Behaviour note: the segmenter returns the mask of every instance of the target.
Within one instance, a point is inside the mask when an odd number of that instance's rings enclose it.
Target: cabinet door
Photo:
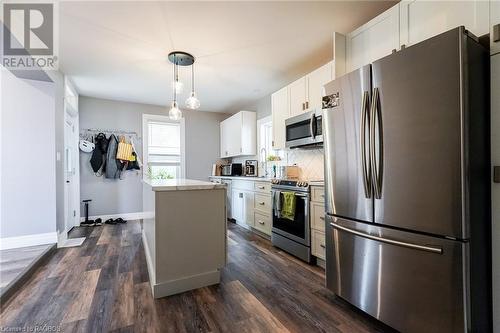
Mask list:
[[[307,86],[306,77],[304,77],[292,83],[288,86],[289,94],[290,116],[295,116],[300,114],[305,111],[306,94]]]
[[[400,2],[401,31],[401,36],[400,45],[404,44],[408,46],[419,42],[459,26],[464,26],[468,30],[478,37],[489,32],[489,5],[488,1],[437,1],[415,0],[408,0]]]
[[[289,116],[289,110],[288,89],[289,88],[285,87],[271,95],[272,111],[272,120],[273,142],[273,149],[285,149],[286,134],[285,121]]]
[[[496,25],[500,25],[500,1],[496,0],[492,0],[491,2],[490,0],[490,18],[489,22],[490,24],[490,54],[492,55],[500,52],[500,40],[494,41],[495,35],[493,30]],[[498,31],[499,36],[498,36],[500,39],[500,31]],[[500,30],[500,27],[496,28]]]
[[[232,216],[236,221],[240,223],[244,222],[243,210],[244,208],[244,191],[234,190],[232,192],[232,208],[231,206],[232,212]]]
[[[307,83],[308,93],[307,95],[308,107],[307,111],[317,110],[321,110],[322,106],[322,97],[324,96],[324,92],[323,86],[329,82],[333,79],[332,74],[332,61],[326,64],[307,75]]]
[[[242,142],[241,140],[242,136],[241,131],[242,125],[242,121],[241,114],[239,113],[234,115],[226,120],[227,124],[226,133],[226,149],[229,153],[228,156],[236,156],[241,154],[242,148]]]
[[[220,124],[220,154],[221,158],[225,158],[229,156],[229,153],[227,143],[228,139],[227,132],[227,122],[223,120]]]
[[[254,225],[254,193],[252,192],[244,192],[244,219],[246,224],[252,226]]]
[[[256,123],[257,121],[255,112],[245,111],[240,111],[241,115],[241,135],[240,133],[241,141],[241,146],[240,155],[257,155],[256,142]]]
[[[399,4],[397,4],[354,31],[348,34],[346,40],[347,73],[368,64],[391,53],[393,49],[399,49]]]

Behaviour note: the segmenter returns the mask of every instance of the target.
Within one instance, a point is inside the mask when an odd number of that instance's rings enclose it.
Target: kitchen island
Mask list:
[[[226,208],[225,204],[226,190],[225,185],[187,179],[176,179],[174,180],[143,180],[143,208],[147,213],[148,217],[143,220],[142,237],[153,296],[157,298],[167,296],[210,285],[220,283],[220,269],[226,264]]]

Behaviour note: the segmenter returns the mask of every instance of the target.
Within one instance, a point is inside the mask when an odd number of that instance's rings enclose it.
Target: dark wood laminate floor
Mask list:
[[[139,222],[129,222],[125,225],[106,226],[91,228],[79,228],[72,233],[73,237],[88,236],[82,247],[59,249],[46,265],[39,269],[25,287],[6,304],[2,305],[0,327],[36,327],[59,328],[65,332],[276,332],[386,332],[391,331],[337,298],[324,287],[324,273],[322,269],[305,264],[272,246],[269,242],[231,223],[228,232],[228,263],[223,271],[221,284],[157,300],[152,298],[140,230]]]

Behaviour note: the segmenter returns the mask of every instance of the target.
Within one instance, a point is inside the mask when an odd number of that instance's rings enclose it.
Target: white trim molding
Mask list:
[[[105,215],[89,216],[89,220],[94,220],[98,218],[101,218],[103,222],[111,218],[111,219],[122,218],[125,220],[139,220],[143,219],[154,218],[154,212],[135,212],[133,213],[115,214]],[[80,222],[82,222],[86,219],[84,217],[80,217]]]
[[[54,244],[58,242],[57,232],[48,232],[50,233],[45,233],[28,235],[12,237],[1,238],[0,245],[0,250],[4,250],[25,247],[41,245],[48,244]]]

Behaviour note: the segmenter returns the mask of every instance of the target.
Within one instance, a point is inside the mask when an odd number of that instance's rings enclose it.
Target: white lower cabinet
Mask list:
[[[312,255],[320,259],[325,260],[325,215],[324,192],[324,186],[312,186],[311,189],[310,216],[311,222],[311,251]]]
[[[254,222],[254,228],[264,233],[265,234],[269,235],[271,234],[272,222],[271,216],[268,214],[264,214],[260,212],[255,211],[254,216],[255,221]]]
[[[326,256],[325,237],[325,233],[313,229],[312,232],[312,242],[311,251],[314,256],[323,260],[325,260]]]
[[[239,225],[250,227],[263,233],[269,235],[271,234],[271,214],[272,206],[270,190],[270,183],[266,182],[249,180],[232,180],[232,187],[231,199],[232,207],[232,216]]]

